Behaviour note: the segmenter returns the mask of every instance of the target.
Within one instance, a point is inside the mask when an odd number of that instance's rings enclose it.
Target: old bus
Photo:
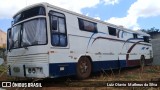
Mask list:
[[[47,3],[40,3],[33,5],[29,6],[16,13],[13,17],[12,27],[8,31],[7,47],[8,51],[7,55],[8,67],[9,65],[8,75],[13,76],[19,77],[44,78],[53,78],[71,75],[77,75],[77,77],[83,79],[88,77],[93,72],[103,70],[120,68],[127,67],[131,67],[135,66],[148,64],[152,62],[153,57],[152,52],[152,46],[149,41],[150,41],[150,36],[147,34],[139,31],[135,31],[127,29],[121,26],[118,26],[98,20],[64,9],[51,5]]]

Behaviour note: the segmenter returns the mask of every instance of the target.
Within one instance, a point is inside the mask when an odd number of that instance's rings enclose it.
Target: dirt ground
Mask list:
[[[109,84],[113,82],[117,82],[120,81],[120,83],[126,83],[127,80],[129,82],[134,81],[132,82],[139,81],[145,81],[141,83],[143,83],[147,82],[154,81],[160,85],[160,66],[146,66],[142,68],[140,67],[125,68],[113,70],[109,70],[103,71],[105,70],[99,71],[101,72],[92,73],[90,77],[84,80],[78,80],[73,76],[66,77],[53,79],[47,79],[37,81],[43,82],[43,86],[45,86],[41,88],[5,88],[3,89],[10,90],[160,90],[160,87],[128,87],[124,86],[118,87],[110,87],[106,85],[109,81]],[[16,81],[18,80],[23,81],[28,81],[28,79],[21,78],[19,79],[7,76],[6,72],[4,72],[6,68],[7,67],[0,66],[0,81]],[[46,86],[48,86],[48,87],[44,87]],[[33,79],[36,80],[38,79]],[[32,79],[31,82],[33,81]]]

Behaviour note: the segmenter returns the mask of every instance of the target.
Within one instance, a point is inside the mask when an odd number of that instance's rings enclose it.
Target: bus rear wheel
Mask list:
[[[91,64],[90,60],[86,57],[81,57],[78,62],[77,65],[77,75],[78,79],[84,79],[90,76],[91,72]]]

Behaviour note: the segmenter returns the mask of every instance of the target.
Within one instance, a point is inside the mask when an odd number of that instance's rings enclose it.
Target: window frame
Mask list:
[[[80,18],[78,18],[78,25],[80,30],[84,31],[97,33],[98,32],[97,23],[90,21]],[[91,23],[94,25],[94,30],[88,30],[84,28],[84,23],[85,22],[81,23],[81,21],[84,21]],[[83,27],[82,29],[81,24]]]
[[[68,36],[67,36],[67,24],[66,24],[66,17],[65,14],[57,11],[51,10],[49,11],[48,16],[49,16],[49,24],[50,24],[50,38],[51,38],[51,45],[56,47],[67,47],[68,46]],[[52,25],[51,25],[51,16],[53,17],[54,16],[58,18],[58,20],[59,20],[59,18],[63,18],[64,19],[64,25],[65,25],[65,33],[62,33],[59,31],[59,21],[58,21],[58,23],[57,23],[57,29],[58,29],[58,32],[54,33],[53,34],[55,34],[55,35],[63,35],[63,34],[66,35],[66,45],[64,46],[58,44],[58,45],[54,45],[52,44]],[[57,15],[53,15],[52,13],[56,12],[55,13],[58,13],[64,15],[64,17],[58,16]],[[51,12],[53,12],[51,13]],[[59,37],[60,37],[60,36]],[[59,39],[60,40],[60,39]],[[59,41],[60,42],[60,41]]]

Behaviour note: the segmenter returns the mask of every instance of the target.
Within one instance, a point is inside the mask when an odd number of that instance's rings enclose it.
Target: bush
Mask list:
[[[5,48],[0,48],[0,58],[5,58]]]

